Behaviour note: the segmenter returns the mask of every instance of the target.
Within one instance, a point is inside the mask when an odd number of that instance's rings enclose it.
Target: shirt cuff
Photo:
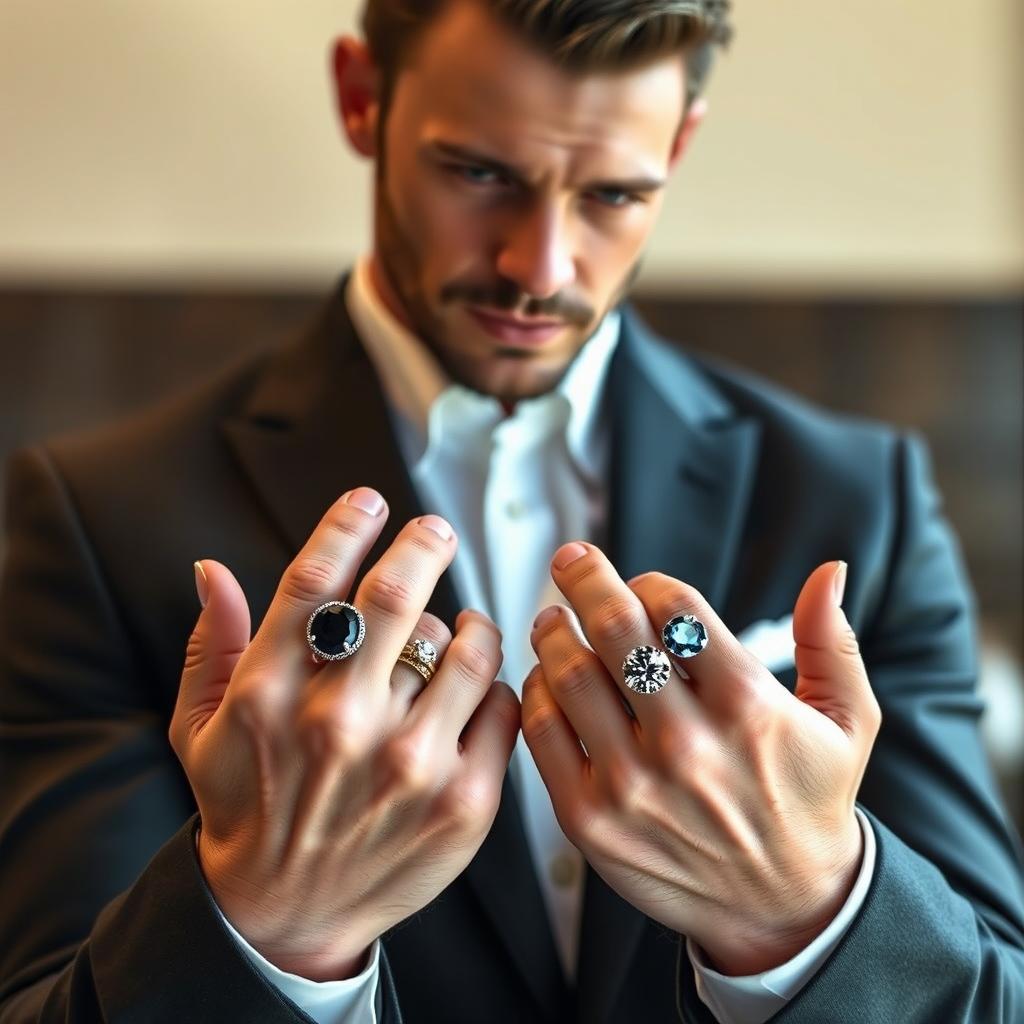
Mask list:
[[[847,901],[827,928],[803,950],[785,963],[760,974],[744,976],[726,976],[709,967],[700,947],[688,937],[686,943],[687,952],[694,969],[696,990],[701,999],[721,1024],[763,1024],[787,1004],[814,975],[836,947],[856,917],[868,892],[873,877],[876,854],[876,842],[872,826],[858,806],[854,808],[862,830],[864,845],[861,868]]]
[[[367,965],[360,974],[350,979],[318,982],[281,970],[267,960],[234,928],[214,901],[214,906],[228,933],[264,978],[318,1024],[376,1024],[380,1018],[379,977],[380,939],[376,940],[371,947]]]

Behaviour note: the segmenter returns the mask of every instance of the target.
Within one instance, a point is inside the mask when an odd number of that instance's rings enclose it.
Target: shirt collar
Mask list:
[[[501,417],[494,414],[498,402],[454,384],[432,352],[393,315],[379,296],[371,278],[369,257],[363,257],[356,265],[344,296],[356,330],[380,379],[388,404],[401,420],[410,443],[409,454],[417,463],[427,450],[430,439],[431,411],[443,396],[458,396],[460,407],[476,409],[482,423],[490,418],[492,427]],[[597,477],[602,460],[601,400],[609,366],[620,334],[620,313],[613,309],[583,347],[553,392],[569,404],[569,413],[566,428],[566,443],[573,459],[584,473]],[[530,416],[532,407],[550,400],[550,394],[517,403],[516,415]]]

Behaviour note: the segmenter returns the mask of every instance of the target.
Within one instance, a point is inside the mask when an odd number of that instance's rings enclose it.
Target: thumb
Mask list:
[[[809,576],[800,593],[794,610],[793,629],[796,665],[798,676],[794,693],[798,699],[829,717],[851,737],[860,736],[873,740],[881,716],[860,653],[857,639],[841,607],[847,569],[846,562],[839,561],[822,564]]]
[[[184,668],[174,717],[176,726],[189,738],[203,727],[219,706],[236,664],[250,641],[250,614],[246,598],[238,582],[229,569],[212,559],[195,562],[196,587],[202,609],[188,643]]]

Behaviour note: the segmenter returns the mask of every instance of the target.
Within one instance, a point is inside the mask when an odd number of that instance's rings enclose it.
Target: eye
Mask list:
[[[450,164],[446,167],[454,174],[470,185],[489,185],[501,183],[504,179],[496,170],[483,166],[467,164]]]
[[[646,201],[642,195],[623,189],[612,187],[607,187],[594,190],[587,195],[603,205],[613,208],[623,208]]]

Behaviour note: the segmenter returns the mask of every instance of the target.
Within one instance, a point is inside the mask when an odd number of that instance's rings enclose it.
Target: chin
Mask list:
[[[503,360],[506,365],[498,366],[478,367],[478,372],[472,375],[472,379],[465,381],[467,385],[480,392],[507,401],[512,401],[540,396],[550,391],[556,386],[563,376],[568,364],[564,362],[556,367],[527,366],[519,359],[512,366]]]

